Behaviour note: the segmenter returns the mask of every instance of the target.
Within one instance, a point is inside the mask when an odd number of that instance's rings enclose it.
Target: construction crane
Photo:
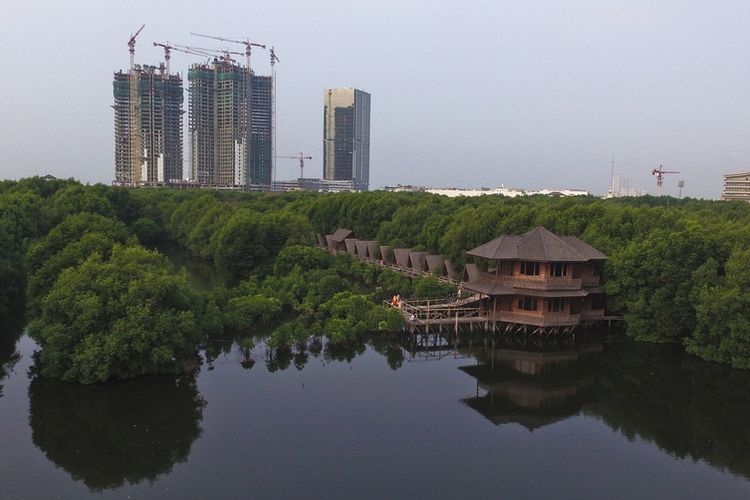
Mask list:
[[[271,155],[272,163],[271,167],[272,171],[272,179],[275,183],[277,174],[276,161],[276,132],[277,128],[276,119],[276,83],[275,62],[280,62],[275,52],[275,47],[271,46],[270,51],[271,77],[271,107],[272,105],[271,114],[271,132],[272,148]]]
[[[165,59],[167,59],[168,52],[171,56],[171,51],[176,51],[192,55],[209,58],[209,59],[216,56],[205,52],[194,50],[185,49],[180,47],[176,45],[172,45],[154,42],[154,46],[159,46],[164,48],[165,54]]]
[[[276,158],[289,159],[295,159],[299,161],[300,171],[300,179],[304,178],[303,174],[304,168],[304,160],[310,160],[313,158],[310,156],[304,156],[304,153],[301,152],[295,155],[282,155],[276,156]]]
[[[221,59],[226,61],[235,62],[231,55],[245,55],[241,52],[231,51],[227,49],[216,49],[196,47],[176,44],[175,47],[202,53],[207,56],[214,57],[218,55]]]
[[[136,32],[136,33],[132,35],[127,44],[129,48],[130,58],[130,64],[131,70],[135,65],[134,61],[135,47],[136,39],[145,26],[145,22]]]
[[[681,172],[675,171],[664,170],[663,165],[660,164],[658,169],[652,169],[652,175],[655,175],[657,180],[658,196],[662,196],[663,179],[665,174],[676,174]]]
[[[202,34],[191,32],[190,35],[198,36],[211,39],[233,43],[245,45],[246,50],[245,53],[247,61],[247,67],[250,72],[251,64],[250,66],[251,59],[251,55],[252,47],[257,47],[265,49],[266,45],[253,42],[246,40],[240,40],[232,39],[221,37]]]
[[[164,54],[166,69],[166,73],[168,77],[170,74],[170,64],[171,52],[172,48],[170,45],[156,42],[152,42],[155,47],[162,47],[164,50]]]

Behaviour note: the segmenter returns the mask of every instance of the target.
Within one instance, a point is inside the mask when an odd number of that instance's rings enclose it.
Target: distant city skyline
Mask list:
[[[2,156],[0,179],[49,174],[108,184],[113,180],[112,72],[128,67],[127,40],[145,22],[136,45],[135,62],[154,66],[164,60],[154,41],[201,45],[190,31],[257,40],[277,49],[277,152],[304,152],[314,158],[305,165],[310,172],[323,172],[320,96],[323,89],[350,86],[378,96],[372,115],[371,189],[400,183],[447,187],[513,186],[526,189],[577,188],[604,195],[610,187],[610,157],[615,156],[618,174],[630,178],[630,186],[657,193],[651,170],[660,164],[681,174],[664,179],[664,194],[678,195],[677,180],[686,180],[682,196],[720,198],[724,174],[750,170],[750,66],[745,55],[750,52],[750,2],[716,2],[581,0],[550,2],[475,1],[458,9],[455,3],[436,1],[357,3],[327,0],[316,2],[288,1],[250,5],[221,0],[209,4],[188,0],[178,3],[77,1],[74,8],[61,2],[7,0],[2,6],[4,28],[0,33],[0,50],[9,78],[0,79]],[[172,70],[186,77],[188,65],[199,61],[185,54],[172,54]],[[254,51],[253,67],[260,74],[269,74],[268,51]],[[277,179],[296,178],[297,165],[278,161]]]

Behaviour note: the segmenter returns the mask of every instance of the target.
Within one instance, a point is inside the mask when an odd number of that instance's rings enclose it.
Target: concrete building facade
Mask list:
[[[188,75],[190,86],[189,123],[190,145],[190,180],[205,185],[246,187],[264,185],[270,188],[272,179],[272,82],[269,76],[256,76],[246,68],[229,61],[216,59],[212,62],[191,65]]]
[[[165,183],[181,180],[183,176],[182,122],[183,108],[183,86],[180,74],[169,74],[164,66],[144,66],[136,65],[127,72],[119,71],[114,74],[113,88],[115,120],[115,184],[135,186],[152,183]]]
[[[369,186],[370,162],[370,94],[354,88],[337,88],[324,91],[324,155],[323,178],[327,180],[352,180],[357,190],[367,190]]]
[[[724,176],[724,188],[721,197],[722,200],[739,200],[750,201],[750,171],[744,172],[726,174]]]

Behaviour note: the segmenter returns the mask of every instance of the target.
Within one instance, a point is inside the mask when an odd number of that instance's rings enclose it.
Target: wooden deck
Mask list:
[[[484,298],[478,294],[460,300],[450,301],[436,299],[414,300],[402,300],[398,308],[402,313],[406,327],[410,333],[451,333],[458,334],[464,332],[482,331],[503,332],[521,332],[535,334],[554,335],[572,333],[580,323],[579,315],[567,315],[564,319],[561,315],[543,316],[513,312],[501,312],[483,311],[478,302]],[[395,307],[388,302],[384,303],[389,306]]]

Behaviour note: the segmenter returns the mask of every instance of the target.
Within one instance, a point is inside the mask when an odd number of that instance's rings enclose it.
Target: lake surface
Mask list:
[[[212,342],[202,351],[203,365],[193,376],[153,377],[89,387],[61,383],[29,375],[35,343],[15,325],[17,339],[0,345],[0,498],[79,498],[91,495],[122,498],[412,498],[750,498],[750,373],[730,370],[684,355],[679,349],[634,344],[618,338],[579,338],[575,341],[529,341],[517,336],[486,343],[478,337],[470,345],[424,350],[381,337],[350,349],[331,349],[322,342],[312,342],[305,351],[270,353],[260,339],[248,350],[227,338]]]

